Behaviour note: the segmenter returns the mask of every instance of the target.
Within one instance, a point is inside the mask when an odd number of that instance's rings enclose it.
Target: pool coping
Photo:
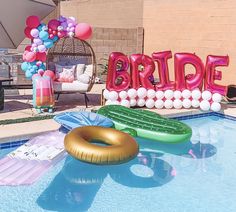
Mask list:
[[[221,112],[210,112],[198,111],[192,112],[194,111],[190,111],[181,113],[166,114],[162,116],[179,120],[184,120],[196,118],[211,116],[216,116],[222,118],[227,118],[225,119],[236,121],[236,117],[231,115],[225,114]],[[28,134],[17,136],[8,137],[4,139],[0,139],[0,149],[3,149],[12,147],[16,147],[23,144],[29,140],[31,138],[41,134],[54,131],[55,130],[50,130],[48,131],[40,132]]]

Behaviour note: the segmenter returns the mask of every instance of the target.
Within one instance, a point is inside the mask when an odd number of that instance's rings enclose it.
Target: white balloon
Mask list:
[[[172,99],[174,95],[174,92],[171,90],[166,90],[164,93],[164,97],[167,99]]]
[[[205,100],[204,100],[200,102],[200,108],[204,111],[208,111],[210,109],[210,105],[209,101]]]
[[[211,110],[215,112],[219,112],[221,109],[221,104],[217,102],[213,102],[211,105]]]
[[[147,96],[150,100],[151,99],[155,98],[156,94],[155,90],[151,89],[150,88],[147,92]]]
[[[147,99],[146,101],[146,105],[145,103],[146,107],[150,109],[154,107],[155,103],[156,102],[152,99]]]
[[[107,100],[105,103],[105,105],[111,105],[112,103],[112,101],[111,100]]]
[[[108,98],[109,100],[114,101],[118,99],[118,93],[116,91],[113,91],[109,92]]]
[[[191,91],[186,89],[182,91],[182,94],[183,98],[187,99],[191,97]]]
[[[126,91],[122,91],[119,93],[119,97],[122,99],[126,99],[128,95]]]
[[[118,101],[111,101],[110,105],[120,105],[120,102]]]
[[[171,109],[173,106],[173,101],[168,99],[164,102],[165,109],[166,108],[167,109]]]
[[[182,108],[182,101],[180,99],[176,99],[173,101],[173,105],[175,109],[179,109]]]
[[[182,95],[181,91],[177,90],[175,91],[174,92],[174,97],[175,99],[179,99],[183,96]]]
[[[193,99],[191,103],[193,108],[197,108],[201,105],[200,104],[199,100]]]
[[[187,109],[191,107],[192,105],[192,103],[190,99],[184,99],[183,102],[183,107]]]
[[[212,96],[211,92],[206,90],[207,91],[203,91],[202,94],[202,99],[205,100],[209,101],[210,100]]]
[[[144,88],[140,88],[137,90],[137,94],[140,99],[144,99],[145,98],[147,94],[147,90]]]
[[[192,98],[196,100],[199,100],[201,97],[201,91],[198,89],[196,89],[192,91]]]
[[[155,101],[155,106],[158,110],[159,109],[163,108],[164,104],[163,100],[158,99],[158,100]]]
[[[136,106],[137,102],[136,99],[130,99],[130,106],[132,107]]]
[[[221,102],[222,98],[222,95],[218,93],[214,93],[212,96],[212,100],[215,102]]]
[[[106,88],[103,93],[103,95],[105,99],[109,99],[109,93],[110,93]]]
[[[121,99],[120,105],[127,107],[130,107],[130,103],[129,100],[123,99],[122,101]]]
[[[137,91],[135,89],[131,88],[132,89],[129,89],[127,93],[129,98],[134,99],[137,95]]]
[[[156,98],[161,100],[162,99],[164,98],[164,92],[162,91],[157,91],[156,94]]]
[[[143,107],[144,106],[146,102],[145,103],[145,99],[138,99],[137,104],[139,107]]]

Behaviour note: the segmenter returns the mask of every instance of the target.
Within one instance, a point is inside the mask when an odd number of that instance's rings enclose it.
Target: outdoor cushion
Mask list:
[[[74,78],[78,80],[79,76],[83,74],[84,73],[85,65],[86,64],[77,64],[76,67],[76,72],[75,76],[77,76]]]
[[[91,63],[90,65],[86,65],[86,67],[84,73],[91,77],[92,77],[93,73],[93,66]]]
[[[57,64],[56,68],[57,66],[56,71],[56,77],[57,81],[62,82],[73,82],[75,78],[74,76],[75,74],[75,66],[69,67],[67,67],[59,66]]]
[[[61,82],[57,82],[55,81],[53,85],[54,86],[54,90],[57,92],[75,92],[77,91],[82,93],[87,91],[89,84],[86,84],[76,80],[71,83]]]
[[[90,76],[85,73],[80,75],[77,77],[77,80],[83,83],[88,84],[90,81]]]

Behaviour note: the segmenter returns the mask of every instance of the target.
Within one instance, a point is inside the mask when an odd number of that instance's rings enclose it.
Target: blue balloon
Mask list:
[[[29,66],[28,62],[24,62],[21,64],[21,68],[23,71],[27,71],[29,67]]]
[[[28,79],[31,79],[33,75],[34,74],[30,71],[28,69],[25,73],[25,77]]]
[[[46,70],[46,66],[42,63],[42,65],[38,68],[41,69]]]
[[[46,24],[43,23],[39,25],[37,29],[40,31],[41,31],[45,28]]]
[[[48,39],[44,41],[44,44],[47,49],[51,48],[52,46],[53,48],[53,41],[50,39]]]
[[[35,72],[36,71],[38,70],[38,67],[35,65],[33,65],[32,68]]]
[[[60,38],[58,36],[54,36],[52,41],[55,42]]]
[[[49,36],[48,32],[44,31],[40,31],[39,36],[40,39],[44,41],[48,39],[49,37]]]

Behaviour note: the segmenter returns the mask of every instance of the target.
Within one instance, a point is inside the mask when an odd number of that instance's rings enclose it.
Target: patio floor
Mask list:
[[[4,125],[0,125],[0,143],[13,141],[27,139],[40,133],[55,130],[61,126],[51,119],[46,120],[34,121],[29,122],[13,124]],[[37,114],[36,110],[32,106],[32,90],[21,90],[18,92],[10,92],[10,94],[5,96],[5,107],[3,111],[0,111],[0,120],[7,120],[25,118],[36,117],[41,116],[46,114]],[[59,99],[56,103],[55,110],[54,114],[67,111],[74,111],[85,110],[89,111],[100,108],[101,102],[101,96],[102,90],[106,86],[103,84],[95,84],[92,90],[88,93],[89,101],[88,108],[85,107],[84,96],[80,94],[71,94],[61,95]],[[179,110],[171,109],[172,110],[164,109],[161,110],[153,109],[151,110],[163,115],[170,116],[189,115],[193,114],[204,113],[197,109],[183,109]],[[229,115],[236,116],[236,105],[222,105],[222,113]]]

